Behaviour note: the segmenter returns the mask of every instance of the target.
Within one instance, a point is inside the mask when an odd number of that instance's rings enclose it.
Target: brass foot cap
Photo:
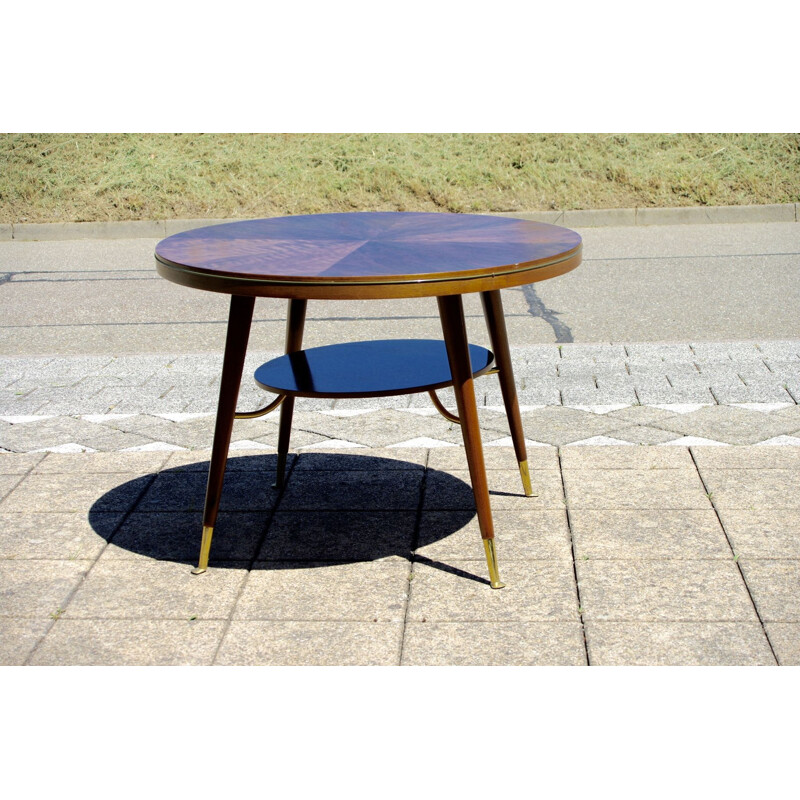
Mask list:
[[[196,575],[202,574],[205,573],[207,568],[202,568],[198,567],[196,568],[191,570],[191,574]]]
[[[505,587],[507,585],[503,582],[497,581],[490,581],[491,588],[496,589],[500,589]]]

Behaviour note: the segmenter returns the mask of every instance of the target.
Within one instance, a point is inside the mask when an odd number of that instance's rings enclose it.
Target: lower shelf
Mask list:
[[[256,383],[266,390],[279,394],[309,397],[349,398],[390,396],[430,391],[453,385],[445,343],[435,340],[401,339],[343,343],[307,349],[276,358],[260,366],[255,372]],[[494,360],[493,352],[476,345],[469,345],[473,376],[481,375],[492,369]]]

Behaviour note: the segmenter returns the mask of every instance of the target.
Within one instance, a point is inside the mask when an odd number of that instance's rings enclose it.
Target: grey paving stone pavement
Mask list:
[[[517,665],[798,665],[800,554],[797,496],[800,485],[800,448],[783,446],[565,447],[531,448],[533,498],[523,495],[511,447],[486,448],[498,554],[506,588],[495,592],[489,586],[462,447],[305,449],[294,454],[284,490],[270,489],[276,459],[272,448],[232,454],[207,574],[191,575],[199,544],[200,512],[209,450],[151,452],[0,454],[4,485],[0,501],[0,656],[2,664]]]

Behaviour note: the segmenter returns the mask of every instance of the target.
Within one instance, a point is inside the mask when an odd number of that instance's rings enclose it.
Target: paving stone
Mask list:
[[[792,360],[796,358],[800,359],[800,341],[796,340],[776,340],[768,342],[758,342],[758,348],[766,360],[774,359],[781,360]]]
[[[683,386],[670,386],[664,379],[664,385],[654,387],[646,386],[637,381],[636,392],[639,402],[645,405],[680,404],[691,403],[714,404],[716,401],[709,388],[701,385]]]
[[[143,475],[158,472],[165,464],[171,455],[166,452],[142,452],[138,453],[107,452],[101,453],[60,454],[50,453],[41,457],[35,469],[35,474],[64,473],[90,474],[111,472]]]
[[[766,624],[765,628],[780,665],[785,666],[800,666],[800,623],[792,623],[772,622]]]
[[[735,553],[745,558],[772,559],[800,559],[800,511],[761,509],[752,511],[722,509],[720,516]]]
[[[384,447],[425,435],[439,440],[459,443],[463,440],[460,426],[448,422],[440,417],[422,417],[397,410],[379,410],[354,419],[317,415],[322,418],[312,429],[318,433],[323,433],[328,436],[371,446]]]
[[[656,427],[675,432],[735,444],[752,444],[790,431],[794,424],[791,420],[779,417],[775,414],[765,414],[741,408],[725,406],[710,406],[652,424]]]
[[[402,622],[382,622],[276,621],[235,621],[231,623],[220,648],[216,663],[220,665],[287,666],[397,666],[403,631]]]
[[[711,505],[696,471],[692,469],[610,470],[609,471],[563,469],[568,508],[572,509],[619,510],[630,509],[649,510],[709,509]]]
[[[192,512],[135,512],[128,516],[121,528],[114,534],[111,542],[103,554],[102,560],[113,560],[146,558],[179,562],[192,565],[196,564],[200,549],[202,529],[202,511]],[[267,511],[243,512],[224,511],[219,514],[214,528],[210,556],[211,567],[222,561],[248,562],[255,559],[259,543],[264,534],[268,521]]]
[[[225,619],[229,617],[247,571],[239,564],[219,565],[200,575],[193,575],[188,565],[163,561],[113,560],[99,560],[67,606],[63,619],[174,619],[187,621],[191,619]]]
[[[9,475],[0,475],[0,503],[5,498],[10,495],[13,490],[25,480],[24,476],[17,474],[11,474]],[[4,508],[1,504],[0,509]]]
[[[31,660],[32,665],[75,666],[156,666],[211,665],[225,627],[226,622],[213,620],[59,619],[49,632]]]
[[[518,386],[523,379],[528,385],[535,383],[538,380],[554,381],[558,376],[558,368],[562,362],[559,360],[553,362],[541,363],[533,363],[529,361],[513,362],[513,373]]]
[[[742,382],[723,385],[712,380],[710,388],[718,403],[722,404],[737,403],[766,403],[792,401],[791,396],[782,385],[767,381],[750,381],[745,386]]]
[[[590,386],[586,388],[562,387],[561,392],[561,397],[564,405],[576,405],[599,406],[622,402],[632,404],[639,402],[633,384],[613,384],[598,377],[598,387]]]
[[[531,477],[534,496],[530,497],[525,496],[518,470],[488,470],[487,475],[492,510],[524,510],[563,509],[564,505],[561,478],[558,470],[537,470]],[[429,472],[427,476],[423,506],[423,510],[475,510],[474,496],[468,470],[452,470],[447,473],[439,472]]]
[[[653,445],[662,444],[679,438],[679,434],[662,430],[662,429],[644,426],[634,426],[611,431],[613,438],[639,445]]]
[[[519,560],[571,560],[572,556],[569,530],[564,508],[557,510],[537,510],[493,511],[496,547],[501,563]],[[455,511],[429,511],[421,514],[417,558],[449,562],[456,560],[485,562],[485,554],[477,518],[473,512]]]
[[[70,596],[83,579],[93,562],[86,560],[15,560],[0,560],[0,617],[31,618],[49,618],[51,614],[56,614],[65,607]]]
[[[394,409],[401,409],[409,407],[411,402],[411,395],[401,395],[399,396],[368,398],[340,398],[336,399],[333,405],[333,410],[337,411],[352,410],[371,410]]]
[[[606,377],[627,380],[631,378],[625,366],[624,356],[615,361],[604,361],[565,359],[556,366],[559,378],[574,379],[580,379]]]
[[[751,382],[780,383],[780,378],[770,366],[764,361],[754,361],[746,362],[736,361],[734,364],[737,374],[745,383],[750,384]],[[800,369],[800,358],[793,364],[793,368],[795,375]],[[777,366],[787,362],[775,362]]]
[[[570,525],[574,542],[575,558],[582,560],[599,559],[603,560],[622,559],[719,559],[730,560],[732,556],[726,537],[713,510],[650,511],[638,509],[629,511],[607,510],[600,511],[574,510],[570,511]]]
[[[503,562],[499,552],[500,577],[506,584],[505,588],[495,591],[489,586],[486,565],[471,561],[453,561],[445,565],[434,566],[417,562],[413,566],[413,574],[407,619],[411,622],[518,622],[554,620],[578,622],[578,607],[572,564],[566,561],[515,561]]]
[[[775,660],[761,625],[752,622],[615,622],[592,621],[586,623],[586,639],[591,664],[597,666],[742,666],[775,665]]]
[[[58,416],[53,418],[30,422],[14,424],[7,429],[0,431],[0,446],[13,451],[24,452],[46,447],[50,447],[71,442],[82,443],[90,439],[97,438],[98,434],[107,436],[113,432],[109,428],[72,417]]]
[[[611,411],[605,415],[606,419],[620,421],[634,425],[641,425],[646,426],[651,424],[674,416],[674,412],[667,411],[663,409],[651,406],[637,405],[632,405],[626,408]],[[620,427],[624,427],[621,423]]]
[[[776,446],[762,446],[729,448],[703,447],[698,446],[690,449],[703,476],[706,469],[800,469],[800,448]]]
[[[23,475],[39,464],[46,457],[44,453],[33,454],[10,454],[0,453],[0,475]]]
[[[20,666],[24,665],[28,657],[52,624],[52,619],[24,619],[0,618],[0,666]]]
[[[419,506],[420,488],[424,473],[420,470],[395,470],[375,474],[364,470],[356,471],[349,470],[329,471],[316,470],[293,472],[280,501],[280,511],[293,510],[413,510]]]
[[[796,430],[800,430],[800,406],[794,405],[795,406],[788,407],[775,412],[775,416],[791,420],[793,424],[797,426]]]
[[[694,353],[689,344],[678,343],[672,344],[657,344],[643,343],[625,345],[628,363],[640,363],[666,361],[674,363],[679,362],[694,362]]]
[[[800,560],[762,560],[751,558],[740,558],[739,562],[747,585],[763,622],[800,622]]]
[[[575,359],[584,361],[588,360],[601,361],[624,361],[627,357],[626,346],[618,344],[564,344],[559,347],[562,360],[566,361]]]
[[[716,342],[714,343],[692,343],[691,348],[696,358],[700,360],[712,360],[759,361],[763,358],[763,353],[759,350],[754,342]]]
[[[666,379],[667,374],[677,377],[686,376],[699,377],[699,372],[694,362],[669,363],[661,361],[650,362],[652,361],[642,362],[632,361],[627,367],[629,375],[637,386],[641,383],[642,379],[649,379],[655,381],[660,385],[661,380]]]
[[[554,380],[532,378],[525,380],[525,387],[517,390],[519,405],[542,405],[557,406],[561,404],[560,384]],[[498,388],[486,391],[483,401],[483,405],[502,405],[502,394]],[[455,404],[447,406],[454,409]]]
[[[705,468],[702,473],[703,479],[711,494],[715,507],[722,510],[735,509],[753,510],[780,509],[800,509],[800,469],[733,469],[727,470]]]
[[[534,345],[525,348],[517,347],[510,347],[510,353],[515,371],[529,365],[556,364],[562,360],[562,350],[567,346],[551,345]]]
[[[368,452],[362,453],[350,450],[344,451],[328,450],[317,452],[306,450],[297,456],[295,470],[299,471],[314,470],[326,471],[339,469],[349,471],[365,470],[374,472],[388,470],[418,470],[426,464],[428,450],[422,448],[371,448]]]
[[[0,410],[5,415],[29,415],[41,413],[48,403],[47,397],[37,391],[26,393],[17,394],[11,391],[3,390],[0,394]]]
[[[150,475],[140,476],[121,473],[89,474],[30,474],[6,498],[0,508],[3,512],[19,512],[30,513],[46,509],[51,512],[100,512],[127,511],[132,507],[152,479]]]
[[[267,476],[268,481],[273,480],[277,464],[277,459],[274,448],[265,448],[264,449],[247,451],[243,454],[229,453],[226,465],[226,474],[236,472],[257,472]],[[168,459],[164,467],[164,471],[170,474],[176,474],[180,472],[197,472],[208,475],[211,454],[209,450],[199,451],[181,451],[168,454]],[[298,457],[290,452],[287,456],[287,473]]]
[[[587,663],[582,628],[579,623],[562,621],[554,622],[520,622],[409,622],[405,631],[402,664],[418,666],[582,666]]]
[[[551,407],[521,413],[523,426],[526,436],[535,441],[557,446],[599,435],[619,426],[618,422],[605,416],[566,407]]]
[[[729,363],[723,363],[715,362],[712,364],[704,364],[694,371],[693,377],[704,381],[722,383],[737,383],[743,386],[743,382],[739,375],[738,365],[732,361]],[[763,374],[767,376],[768,370],[763,366]]]
[[[610,446],[599,448],[566,448],[560,451],[561,465],[563,470],[597,470],[620,469],[640,470],[663,469],[689,469],[694,467],[688,448],[632,448],[623,446],[617,447]]]
[[[177,445],[188,449],[207,448],[213,442],[214,421],[213,417],[204,417],[183,422],[174,422],[150,415],[138,414],[109,424],[122,432],[139,434],[151,441],[159,441]],[[266,424],[258,430],[262,435],[272,431],[277,438],[277,426]],[[234,424],[234,442],[238,435],[242,438],[251,438],[251,436],[241,436],[243,432],[240,426]]]
[[[748,593],[733,559],[729,561],[653,560],[579,560],[576,564],[584,621],[657,621],[758,622],[757,617]]]
[[[467,468],[466,450],[462,448],[439,448],[430,450],[428,460],[428,468],[432,470],[463,470]],[[486,469],[491,470],[497,469],[510,470],[518,469],[518,464],[513,447],[484,447],[483,453]],[[529,471],[544,469],[558,469],[559,465],[557,451],[555,447],[532,447],[527,451]]]
[[[157,476],[141,499],[136,508],[138,512],[151,511],[198,511],[204,508],[207,480],[207,476],[201,472],[187,472],[162,472]],[[273,477],[249,472],[239,472],[227,476],[223,486],[220,504],[220,511],[264,511],[273,508],[278,498],[278,491],[272,488]]]
[[[106,545],[106,540],[118,526],[124,516],[120,513],[93,513],[91,523],[85,514],[46,513],[0,513],[0,558],[17,559],[96,559]]]
[[[352,512],[278,512],[272,518],[266,538],[258,556],[259,561],[369,561],[396,555],[410,559],[417,515],[416,511],[390,512],[376,510]],[[443,537],[452,530],[443,525],[438,533]]]
[[[258,563],[250,573],[232,617],[236,620],[332,621],[391,622],[403,622],[408,590],[409,563],[405,558],[393,557],[384,560],[346,564],[336,563],[304,562]]]

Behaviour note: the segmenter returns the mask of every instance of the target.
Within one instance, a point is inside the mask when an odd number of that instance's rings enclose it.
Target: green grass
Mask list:
[[[263,216],[353,210],[435,210],[465,212],[524,211],[557,209],[759,204],[800,202],[800,134],[0,134],[0,222],[31,222]]]

